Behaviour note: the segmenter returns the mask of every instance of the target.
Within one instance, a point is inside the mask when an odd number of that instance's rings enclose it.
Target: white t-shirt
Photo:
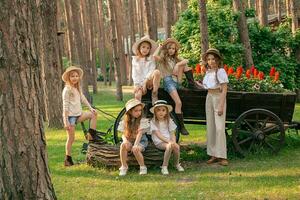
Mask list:
[[[203,85],[205,89],[217,89],[221,87],[220,84],[224,83],[228,83],[229,82],[228,77],[226,72],[223,68],[219,68],[217,71],[217,76],[219,83],[217,82],[216,77],[216,71],[211,69],[207,71],[204,77],[203,81]]]
[[[155,62],[153,56],[150,56],[145,59],[146,58],[140,58],[136,56],[132,56],[132,77],[134,84],[134,86],[142,86],[144,83],[146,79],[150,78],[151,74],[152,74],[156,67]]]
[[[142,129],[142,133],[148,133],[150,129],[150,124],[149,119],[145,118],[142,118],[140,122],[139,130],[140,129]],[[124,132],[125,124],[124,125],[124,120],[123,120],[119,123],[118,127],[118,131],[123,132]]]
[[[160,122],[159,121],[157,126],[153,118],[150,122],[150,131],[152,138],[154,144],[157,145],[163,142],[163,141],[159,139],[156,135],[157,134],[153,134],[154,131],[159,131],[162,135],[164,137],[169,140],[171,139],[171,133],[176,130],[177,126],[176,125],[172,119],[171,118],[168,125],[166,122],[167,121]]]

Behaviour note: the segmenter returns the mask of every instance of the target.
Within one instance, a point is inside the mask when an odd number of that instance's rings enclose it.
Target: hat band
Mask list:
[[[156,102],[155,102],[153,106],[162,105],[167,105],[169,104],[165,101],[158,101]]]

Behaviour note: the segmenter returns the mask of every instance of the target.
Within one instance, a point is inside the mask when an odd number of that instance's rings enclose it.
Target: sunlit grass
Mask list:
[[[286,145],[277,155],[251,155],[245,159],[241,159],[233,156],[228,167],[223,167],[216,165],[209,166],[205,164],[206,154],[204,150],[197,146],[205,143],[205,126],[195,125],[187,125],[190,135],[181,137],[181,143],[196,143],[192,151],[187,155],[183,155],[182,163],[186,170],[184,173],[179,173],[170,165],[170,176],[161,176],[159,166],[149,168],[148,176],[139,176],[137,168],[131,167],[127,176],[119,178],[117,169],[93,168],[85,164],[79,164],[69,168],[63,166],[65,147],[66,134],[64,130],[46,130],[47,145],[51,176],[58,199],[67,200],[72,200],[83,199],[87,200],[94,199],[299,199],[300,195],[300,136],[296,135],[293,130],[288,133]],[[100,91],[94,98],[94,105],[116,117],[125,103],[131,96],[130,92],[124,94],[124,102],[119,102],[115,100],[113,88],[105,88],[102,84]],[[76,140],[73,146],[73,157],[75,161],[80,163],[85,161],[85,155],[81,153],[82,144],[86,142],[79,124],[76,130]],[[103,114],[99,113],[98,118],[97,130],[106,131],[113,122],[106,119]],[[300,104],[297,104],[294,115],[294,120],[300,121]],[[126,91],[131,90],[127,86]]]

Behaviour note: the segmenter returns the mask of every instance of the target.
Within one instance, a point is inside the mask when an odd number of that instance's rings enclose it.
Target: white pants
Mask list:
[[[220,100],[221,93],[217,92],[215,93],[208,93],[206,99],[206,112],[207,134],[207,154],[210,156],[214,156],[214,157],[227,159],[226,137],[225,132],[226,107],[226,101],[224,107],[223,115],[219,116],[218,113],[218,107]]]

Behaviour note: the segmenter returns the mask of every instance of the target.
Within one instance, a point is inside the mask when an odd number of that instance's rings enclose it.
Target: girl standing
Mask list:
[[[83,76],[83,72],[81,68],[75,66],[71,66],[66,69],[62,76],[62,80],[66,83],[62,93],[63,103],[63,117],[64,127],[66,130],[68,135],[66,143],[66,152],[64,164],[66,166],[71,166],[74,164],[71,155],[72,145],[75,139],[75,127],[77,123],[90,119],[90,127],[88,135],[88,140],[92,140],[94,135],[96,134],[96,127],[97,113],[95,109],[93,109],[83,94],[81,90],[80,82]],[[89,108],[90,112],[82,112],[81,101]]]
[[[156,68],[155,62],[152,55],[156,48],[157,48],[157,44],[147,36],[145,36],[139,40],[133,45],[132,50],[135,55],[132,60],[132,77],[134,84],[134,92],[135,98],[141,101],[142,95],[147,94],[147,89],[152,90],[152,102],[155,102],[158,98],[158,90],[160,83],[160,74],[159,70],[154,69]]]
[[[154,56],[155,60],[159,62],[158,68],[159,68],[161,75],[163,79],[163,83],[165,91],[167,91],[175,103],[175,112],[180,123],[180,131],[183,135],[187,135],[190,133],[186,129],[184,125],[183,116],[181,109],[182,103],[178,94],[177,90],[181,84],[183,71],[185,73],[189,83],[189,86],[193,88],[200,87],[194,82],[193,75],[191,69],[187,66],[188,60],[179,58],[178,55],[178,51],[180,46],[177,40],[169,38],[155,51]],[[157,54],[161,51],[160,55]]]
[[[140,175],[147,174],[147,168],[144,163],[144,160],[142,152],[144,151],[148,144],[148,141],[145,133],[149,131],[150,127],[149,121],[141,116],[145,105],[136,99],[131,99],[125,104],[126,110],[125,117],[123,121],[121,121],[118,127],[118,130],[123,133],[122,136],[122,142],[120,148],[120,154],[121,166],[119,169],[120,171],[119,176],[125,176],[128,170],[127,159],[128,151],[132,151],[136,159],[140,166]]]
[[[164,150],[164,158],[163,163],[161,167],[161,172],[164,176],[169,174],[168,169],[169,160],[172,152],[174,153],[175,161],[175,166],[177,170],[181,172],[185,169],[180,165],[179,161],[180,157],[180,146],[176,142],[176,138],[174,133],[176,129],[176,125],[170,117],[169,113],[172,111],[172,106],[167,104],[167,102],[163,100],[159,100],[154,103],[154,106],[150,110],[154,115],[154,116],[150,123],[150,130],[152,137],[153,142],[158,149]]]
[[[224,166],[228,165],[227,156],[226,139],[225,130],[226,108],[226,99],[228,79],[227,75],[225,71],[222,67],[222,58],[219,51],[213,48],[209,48],[203,56],[203,60],[207,65],[207,71],[203,81],[204,88],[208,89],[206,100],[206,110],[207,132],[207,154],[212,157],[206,162],[209,164],[216,162]]]

